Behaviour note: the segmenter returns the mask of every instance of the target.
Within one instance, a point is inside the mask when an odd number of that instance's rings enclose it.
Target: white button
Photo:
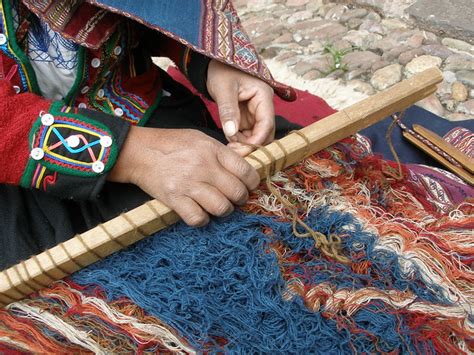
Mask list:
[[[82,94],[86,94],[89,90],[90,89],[89,86],[84,86],[81,91]]]
[[[114,111],[115,115],[120,117],[123,116],[124,112],[121,108],[116,108]]]
[[[41,160],[44,156],[44,151],[40,148],[35,148],[31,150],[30,156],[35,160]]]
[[[100,138],[100,142],[101,146],[106,147],[110,147],[112,144],[112,138],[108,136],[103,136]]]
[[[7,43],[7,38],[4,34],[0,34],[0,45],[3,45]]]
[[[114,53],[117,57],[118,56],[122,53],[122,48],[120,46],[116,46],[114,49]]]
[[[54,119],[55,120],[53,115],[46,113],[47,114],[43,114],[41,118],[41,121],[44,126],[50,126],[54,123]]]
[[[78,136],[77,135],[73,135],[69,137],[66,140],[69,146],[69,147],[74,148],[78,147],[80,143],[80,140]]]
[[[92,170],[96,173],[102,173],[104,171],[105,167],[104,163],[100,162],[102,161],[97,161],[92,164]]]
[[[97,93],[97,95],[99,98],[103,98],[105,94],[104,90],[103,89],[99,89]]]
[[[21,88],[18,86],[14,85],[13,88],[15,90],[16,94],[19,94],[21,92]]]
[[[99,58],[94,58],[93,60],[92,58],[91,64],[93,68],[98,68],[101,64],[101,62]]]
[[[80,103],[78,106],[78,108],[84,109],[88,107],[87,106],[85,103]]]

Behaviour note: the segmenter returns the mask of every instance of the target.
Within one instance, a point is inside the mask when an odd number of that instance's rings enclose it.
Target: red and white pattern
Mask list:
[[[446,141],[454,146],[462,152],[471,158],[474,158],[474,133],[468,129],[459,127],[453,129],[444,136],[444,138]]]

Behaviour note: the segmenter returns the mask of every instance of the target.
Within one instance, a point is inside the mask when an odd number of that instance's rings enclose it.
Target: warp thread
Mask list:
[[[77,273],[66,283],[55,284],[29,300],[15,303],[9,310],[0,312],[0,341],[23,350],[60,349],[60,343],[65,350],[96,349],[112,352],[120,347],[132,352],[166,350],[175,345],[184,352],[259,352],[376,353],[391,352],[432,354],[437,353],[468,353],[474,350],[473,304],[474,201],[468,199],[460,204],[445,198],[448,194],[438,190],[439,198],[449,210],[439,209],[432,194],[406,173],[401,181],[381,167],[387,164],[396,170],[396,163],[388,163],[371,154],[369,147],[360,136],[344,141],[272,177],[272,185],[285,199],[299,207],[298,215],[308,227],[325,235],[335,234],[341,237],[341,247],[350,260],[347,264],[325,256],[312,239],[296,237],[285,206],[264,186],[251,196],[251,201],[244,209],[201,229],[189,229],[183,224],[176,225]],[[153,331],[135,327],[131,324],[158,324],[160,339],[151,340]]]
[[[263,161],[253,155],[249,155],[248,158],[255,160],[263,167],[266,169],[266,176],[265,183],[267,188],[275,198],[277,202],[281,203],[285,207],[288,212],[289,218],[292,222],[293,230],[293,234],[300,238],[307,238],[309,237],[313,239],[317,248],[320,248],[325,255],[340,262],[349,263],[349,259],[341,254],[341,241],[340,237],[334,234],[330,234],[328,237],[322,233],[314,230],[307,225],[300,217],[298,211],[298,207],[283,197],[279,190],[274,187],[272,183],[271,178],[275,171],[276,159],[270,151],[265,146],[256,146],[252,145],[252,148],[261,150],[270,161],[270,165],[266,165]],[[292,131],[291,133],[299,135],[305,142],[305,146],[306,152],[303,153],[303,156],[307,156],[310,144],[309,139],[300,131]],[[279,148],[283,151],[284,159],[283,166],[286,166],[286,158],[288,154],[283,145],[277,141]],[[302,228],[306,232],[301,232],[298,230],[298,226]]]

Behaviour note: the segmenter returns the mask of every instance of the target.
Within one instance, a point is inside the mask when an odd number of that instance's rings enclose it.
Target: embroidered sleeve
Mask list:
[[[2,115],[0,122],[0,132],[2,136],[0,143],[0,183],[20,185],[25,188],[37,189],[64,198],[91,199],[97,196],[105,182],[107,173],[113,167],[128,132],[129,124],[122,120],[111,119],[106,114],[84,110],[72,110],[60,101],[53,103],[39,96],[29,93],[16,95],[8,82],[0,81],[0,111]]]

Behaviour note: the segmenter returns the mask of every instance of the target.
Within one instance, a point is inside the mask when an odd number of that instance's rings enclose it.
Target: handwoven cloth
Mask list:
[[[284,197],[298,208],[298,214],[315,231],[340,238],[343,254],[350,262],[344,263],[323,255],[312,238],[296,238],[285,207],[262,185],[245,207],[226,218],[213,220],[207,227],[195,229],[179,224],[87,268],[23,301],[14,303],[0,313],[0,349],[39,352],[93,352],[97,353],[154,351],[268,353],[468,353],[474,350],[472,321],[474,300],[473,271],[474,190],[448,172],[415,165],[403,168],[403,179],[397,179],[396,164],[374,155],[367,140],[360,135],[343,141],[274,176],[271,183]]]

